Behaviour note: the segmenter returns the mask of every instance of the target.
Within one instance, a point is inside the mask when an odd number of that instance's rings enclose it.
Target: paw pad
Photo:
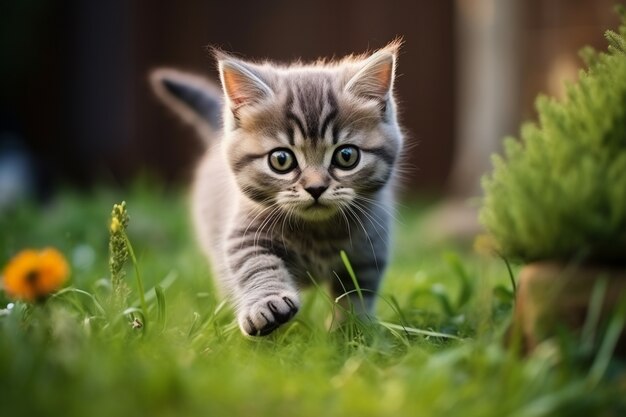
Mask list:
[[[263,336],[269,334],[281,325],[289,321],[296,314],[299,309],[299,299],[295,293],[286,293],[267,296],[258,300],[246,307],[242,308],[238,315],[238,319],[241,330],[246,334],[252,336]]]

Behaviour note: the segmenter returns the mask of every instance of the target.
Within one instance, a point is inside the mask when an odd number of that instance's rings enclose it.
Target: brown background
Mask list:
[[[161,65],[174,66],[215,77],[214,64],[205,46],[214,44],[247,57],[287,61],[299,57],[310,59],[375,49],[400,35],[406,40],[399,62],[397,90],[401,102],[402,120],[410,136],[409,162],[408,191],[443,191],[453,162],[456,132],[455,126],[457,79],[456,49],[463,46],[455,36],[455,1],[266,1],[145,1],[109,0],[105,2],[27,0],[0,5],[0,84],[0,132],[18,138],[35,157],[42,177],[48,185],[58,180],[84,185],[99,181],[124,183],[143,171],[154,172],[167,183],[187,181],[201,149],[190,130],[181,125],[152,98],[146,79],[148,69]],[[520,118],[532,117],[532,101],[539,90],[559,94],[562,78],[573,78],[580,63],[575,52],[585,43],[603,47],[602,31],[617,24],[611,0],[520,0],[521,42]]]

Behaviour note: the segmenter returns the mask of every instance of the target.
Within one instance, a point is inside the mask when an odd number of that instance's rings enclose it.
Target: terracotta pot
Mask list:
[[[626,295],[626,268],[605,268],[594,266],[584,266],[566,265],[554,262],[537,262],[524,267],[520,273],[514,317],[512,336],[516,334],[521,337],[527,351],[531,351],[540,342],[556,335],[562,329],[566,329],[575,334],[580,332],[586,320],[592,293],[599,280],[606,279],[607,284],[599,321],[599,328],[605,326],[622,297]],[[618,351],[626,352],[626,335],[623,330],[618,345]]]

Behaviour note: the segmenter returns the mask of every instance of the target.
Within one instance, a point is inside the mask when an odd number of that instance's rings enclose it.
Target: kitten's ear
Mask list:
[[[213,130],[219,130],[222,126],[222,94],[218,87],[203,77],[167,68],[159,68],[150,73],[150,83],[155,93],[166,105],[186,122],[198,128],[207,127]]]
[[[215,52],[218,63],[219,71],[223,89],[231,109],[235,111],[243,106],[259,102],[270,97],[274,94],[272,90],[262,79],[257,70],[252,66],[242,61],[227,55],[221,52]]]
[[[357,72],[348,82],[345,87],[346,91],[358,96],[379,101],[385,101],[389,96],[393,86],[396,56],[401,42],[395,41],[386,47],[376,52],[362,62],[360,69]]]

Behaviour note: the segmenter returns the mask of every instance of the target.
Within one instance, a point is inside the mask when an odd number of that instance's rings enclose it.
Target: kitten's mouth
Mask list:
[[[336,210],[334,206],[326,204],[316,201],[302,208],[299,212],[300,216],[306,219],[313,220],[321,220],[326,219],[330,217],[335,214]]]

